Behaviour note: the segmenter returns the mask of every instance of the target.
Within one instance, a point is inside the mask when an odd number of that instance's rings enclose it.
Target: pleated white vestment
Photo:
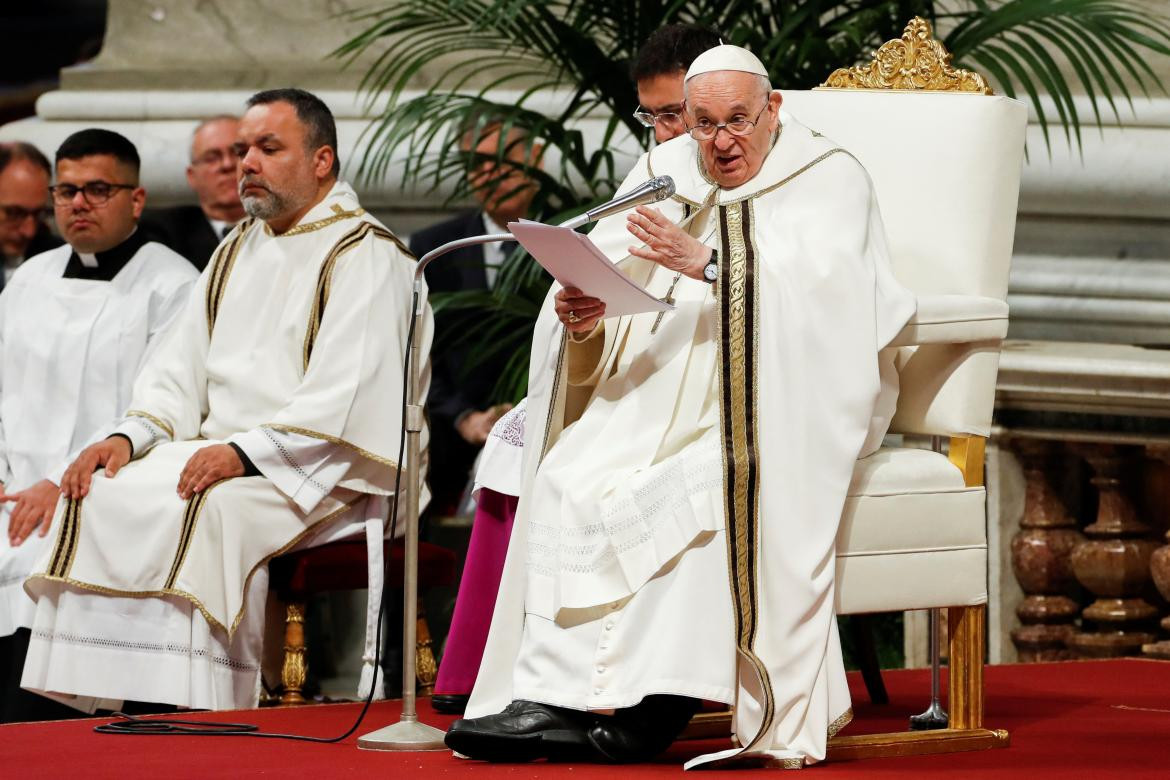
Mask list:
[[[73,250],[68,244],[33,257],[22,263],[0,296],[0,480],[9,494],[21,491],[46,478],[58,483],[71,455],[110,432],[128,408],[134,379],[159,336],[178,314],[198,273],[187,260],[159,243],[144,243],[109,282],[63,277]],[[18,548],[0,541],[0,637],[31,626],[33,604],[22,584],[54,537],[33,532]],[[7,528],[13,503],[0,505],[0,528]]]
[[[879,354],[914,312],[914,298],[891,275],[880,216],[867,174],[847,152],[782,112],[782,133],[756,176],[736,189],[722,190],[703,174],[696,141],[682,135],[640,158],[620,192],[662,173],[673,176],[678,191],[660,210],[720,253],[718,285],[681,277],[674,288],[675,312],[608,319],[588,337],[566,338],[555,322],[550,296],[535,329],[521,499],[483,663],[467,717],[496,713],[515,698],[595,711],[630,706],[654,692],[733,702],[738,747],[696,759],[687,766],[746,759],[795,767],[824,758],[828,736],[848,722],[850,706],[833,612],[835,538],[855,459],[880,445],[898,392],[890,354]],[[600,221],[591,237],[606,254],[652,294],[665,297],[676,274],[629,256],[625,214]]]
[[[118,430],[133,440],[135,459],[110,480],[97,473],[88,497],[59,503],[55,525],[59,532],[25,586],[38,605],[22,685],[88,710],[124,698],[214,709],[254,706],[258,697],[268,560],[292,548],[333,540],[367,522],[377,523],[379,543],[386,502],[395,489],[400,428],[401,379],[415,262],[399,240],[361,209],[350,186],[340,182],[296,226],[277,236],[261,221],[246,219],[226,238],[197,283],[182,315],[136,383],[130,411]],[[184,502],[175,491],[182,467],[198,449],[219,442],[235,442],[263,475],[223,480]],[[421,337],[424,355],[429,354],[430,316]]]

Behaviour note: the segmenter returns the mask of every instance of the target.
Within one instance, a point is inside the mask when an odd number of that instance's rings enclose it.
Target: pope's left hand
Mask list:
[[[711,257],[712,249],[673,224],[656,209],[643,205],[627,216],[627,228],[632,235],[644,244],[644,246],[631,246],[629,250],[631,255],[657,263],[670,270],[675,271],[694,279],[703,279],[703,271]]]
[[[8,536],[11,546],[17,547],[35,530],[39,529],[39,535],[43,537],[48,532],[60,492],[59,486],[45,478],[25,490],[9,494],[0,495],[0,502],[16,502],[9,516]]]
[[[185,500],[190,499],[192,495],[201,492],[218,481],[229,478],[243,476],[245,472],[244,466],[234,449],[226,444],[217,444],[200,449],[189,459],[180,476],[177,489],[180,497]]]

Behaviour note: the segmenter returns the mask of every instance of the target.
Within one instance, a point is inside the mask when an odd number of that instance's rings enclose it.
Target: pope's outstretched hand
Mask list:
[[[641,205],[627,217],[627,230],[643,244],[629,247],[630,255],[657,263],[668,269],[698,280],[703,280],[703,271],[712,256],[712,249],[687,233],[669,220],[659,210]]]
[[[68,468],[65,472],[61,482],[61,493],[69,499],[77,499],[85,497],[89,491],[93,473],[100,467],[105,467],[105,477],[113,477],[131,459],[132,449],[128,440],[121,436],[112,436],[86,448]]]

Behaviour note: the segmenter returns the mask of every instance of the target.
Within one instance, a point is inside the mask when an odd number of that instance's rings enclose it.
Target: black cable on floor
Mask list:
[[[104,734],[137,735],[168,735],[249,737],[283,739],[328,744],[341,742],[353,734],[363,721],[371,705],[377,685],[382,637],[382,621],[385,611],[386,577],[389,571],[390,559],[384,560],[383,587],[376,624],[374,667],[374,683],[355,722],[343,734],[333,737],[321,737],[260,731],[258,725],[242,723],[225,723],[166,719],[147,719],[118,712],[112,714],[122,720],[95,726],[93,731]],[[412,296],[403,368],[402,401],[400,415],[400,439],[397,463],[403,464],[406,438],[408,384],[411,380],[410,371],[411,350],[415,336],[415,312],[420,300],[417,289]],[[400,467],[396,474],[395,487],[391,513],[391,540],[395,537],[402,472]]]

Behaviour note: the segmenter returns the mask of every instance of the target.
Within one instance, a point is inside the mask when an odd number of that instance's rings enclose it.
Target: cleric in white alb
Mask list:
[[[603,319],[605,303],[568,289],[549,296],[535,332],[521,498],[483,664],[464,719],[449,731],[447,743],[460,754],[493,760],[564,757],[625,761],[643,760],[666,748],[703,698],[734,704],[737,747],[693,760],[692,765],[748,758],[797,767],[824,758],[828,736],[849,720],[850,705],[833,611],[835,537],[855,459],[880,445],[898,393],[891,355],[881,352],[915,310],[915,300],[891,275],[880,216],[867,174],[849,153],[785,113],[759,59],[739,47],[719,46],[698,56],[687,73],[685,113],[689,134],[659,145],[636,164],[621,192],[657,175],[673,176],[678,193],[666,206],[600,221],[591,238],[635,281],[678,306],[672,313]],[[565,325],[562,337],[549,341],[555,316]]]
[[[229,234],[194,288],[186,308],[136,383],[130,411],[114,437],[86,450],[63,477],[57,536],[25,587],[38,601],[23,685],[89,710],[104,700],[137,700],[211,709],[255,706],[259,689],[268,560],[292,547],[322,543],[365,528],[380,541],[396,476],[403,370],[414,263],[397,238],[362,210],[351,187],[337,180],[336,133],[332,116],[318,97],[291,88],[255,94],[240,124],[241,197],[250,217]],[[429,352],[429,318],[421,334],[424,356]],[[374,684],[372,663],[366,663],[364,685]]]
[[[148,241],[137,227],[146,193],[138,184],[138,154],[130,140],[108,130],[90,129],[71,134],[56,152],[55,220],[69,243],[24,261],[0,296],[0,497],[0,519],[7,532],[7,543],[0,544],[0,641],[10,646],[2,655],[13,667],[0,670],[0,680],[18,680],[34,606],[22,584],[53,539],[48,535],[62,472],[80,449],[110,433],[128,407],[133,380],[165,328],[175,319],[197,274],[183,258],[162,245]],[[0,690],[0,721],[38,716],[36,701],[16,690]]]

